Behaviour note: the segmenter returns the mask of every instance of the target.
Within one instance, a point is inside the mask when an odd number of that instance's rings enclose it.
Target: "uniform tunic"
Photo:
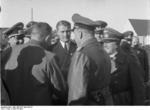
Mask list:
[[[69,91],[68,100],[68,104],[73,105],[100,105],[94,100],[93,99],[95,98],[92,98],[91,94],[97,91],[98,91],[102,92],[103,88],[104,88],[108,87],[110,80],[110,58],[102,48],[99,48],[99,45],[96,39],[92,38],[90,39],[84,43],[83,43],[81,47],[77,49],[77,50],[73,56],[69,72],[68,81]],[[104,94],[103,95],[105,100],[105,102],[102,97],[102,101],[99,102],[101,103],[106,104],[110,95],[108,90],[105,90]],[[109,105],[111,102],[111,100],[108,101],[110,101]]]

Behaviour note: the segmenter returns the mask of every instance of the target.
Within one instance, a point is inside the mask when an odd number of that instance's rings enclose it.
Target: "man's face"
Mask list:
[[[98,42],[102,40],[101,39],[100,37],[101,37],[99,33],[95,33],[95,35],[94,35]]]
[[[98,42],[102,42],[101,41],[103,37],[103,28],[101,27],[97,27],[96,30],[95,35],[94,35]]]
[[[132,36],[130,35],[124,38],[125,39],[127,43],[131,45],[132,41]]]
[[[98,42],[101,42],[103,38],[103,34],[95,33],[95,35],[94,35]]]
[[[70,27],[64,26],[65,25],[60,25],[59,27],[58,25],[57,34],[60,40],[64,42],[68,42],[70,39],[71,34],[70,29],[71,31]]]
[[[74,31],[73,35],[74,33],[74,39],[78,46],[80,46],[81,40],[81,31],[80,33],[79,29],[75,28]]]
[[[116,42],[105,42],[104,44],[104,48],[106,52],[110,55],[114,53],[115,51],[116,53],[117,46]]]
[[[133,38],[132,41],[132,47],[133,47],[139,44],[139,39],[137,38]]]

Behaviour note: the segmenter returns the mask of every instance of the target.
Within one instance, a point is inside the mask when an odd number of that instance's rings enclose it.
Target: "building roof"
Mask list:
[[[134,19],[129,19],[129,20],[131,24],[138,36],[145,36],[150,35],[150,20]]]

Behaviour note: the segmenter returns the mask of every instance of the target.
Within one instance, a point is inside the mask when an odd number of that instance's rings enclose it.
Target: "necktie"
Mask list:
[[[69,45],[66,41],[65,45],[65,49],[68,53],[69,49]]]

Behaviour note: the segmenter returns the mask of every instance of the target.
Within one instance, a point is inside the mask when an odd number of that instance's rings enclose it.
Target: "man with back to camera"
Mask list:
[[[52,95],[54,94],[59,97],[63,98],[64,97],[64,93],[66,89],[66,86],[62,76],[62,74],[59,68],[55,59],[55,55],[52,53],[45,50],[45,40],[51,33],[52,29],[48,24],[43,22],[36,23],[33,27],[31,35],[31,41],[25,44],[17,46],[12,47],[12,51],[10,56],[4,67],[4,69],[2,72],[2,77],[7,88],[8,88],[8,92],[10,97],[10,101],[11,105],[51,105],[53,104],[52,99]]]

